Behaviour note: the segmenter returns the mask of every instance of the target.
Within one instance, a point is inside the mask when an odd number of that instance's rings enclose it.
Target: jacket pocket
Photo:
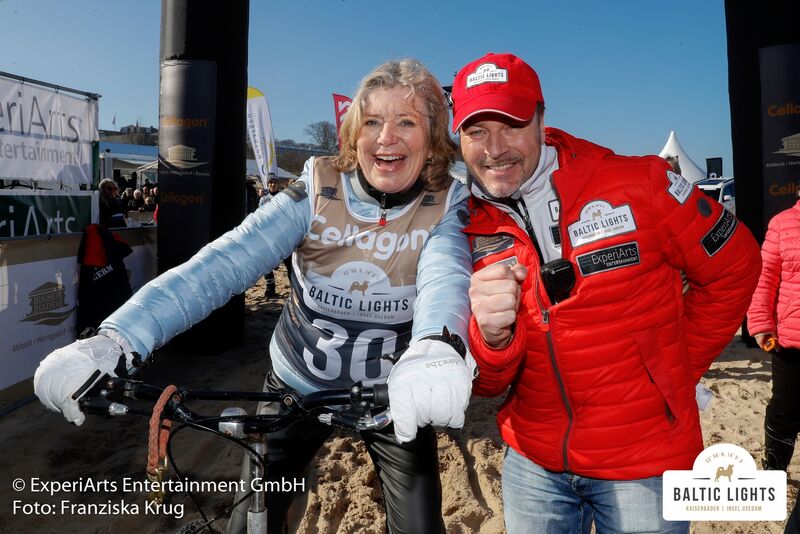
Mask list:
[[[669,425],[674,428],[678,423],[678,416],[683,413],[684,403],[680,402],[678,390],[675,386],[664,356],[658,343],[654,332],[648,331],[639,333],[633,337],[635,341],[646,372],[660,394],[664,403],[664,415]]]

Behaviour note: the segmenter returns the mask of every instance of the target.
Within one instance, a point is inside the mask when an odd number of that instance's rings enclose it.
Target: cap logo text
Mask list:
[[[499,68],[493,63],[484,63],[477,67],[475,71],[467,77],[466,87],[469,88],[485,83],[504,83],[508,81],[508,70]]]

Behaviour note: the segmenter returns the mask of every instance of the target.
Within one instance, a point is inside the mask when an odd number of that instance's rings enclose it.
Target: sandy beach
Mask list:
[[[167,494],[163,510],[145,509],[146,495],[124,488],[127,482],[144,479],[148,422],[143,418],[104,419],[91,416],[80,429],[65,423],[61,416],[47,411],[36,400],[0,418],[0,468],[2,472],[0,524],[1,532],[62,533],[149,533],[172,532],[200,515],[182,494]],[[496,428],[494,414],[501,399],[472,399],[464,430],[439,431],[439,466],[443,488],[443,516],[449,533],[503,533],[500,475],[504,447]],[[315,461],[316,475],[307,481],[311,487],[306,510],[296,531],[304,534],[325,533],[385,532],[382,499],[374,471],[363,444],[350,434],[338,433],[322,447]],[[770,362],[767,354],[743,345],[736,336],[702,380],[714,393],[714,399],[701,416],[705,445],[726,442],[744,447],[760,463],[763,447],[763,418],[770,390]],[[161,353],[141,377],[144,381],[163,385],[173,383],[196,389],[260,389],[268,362],[265,348],[283,301],[263,299],[263,281],[246,292],[246,338],[243,345],[218,355],[190,356]],[[175,439],[174,449],[179,469],[197,480],[236,481],[241,457],[240,449],[210,434],[184,430]],[[694,522],[692,533],[783,533],[783,522]],[[224,511],[232,496],[205,491],[196,495],[208,516]],[[800,484],[800,459],[797,454],[789,470],[788,505],[792,506]],[[108,504],[109,513],[97,515],[85,513],[87,503]],[[289,294],[283,270],[278,276],[280,293]],[[83,484],[76,490],[54,487],[53,482]],[[210,404],[198,412],[215,413],[216,405]],[[221,531],[225,520],[213,524]]]

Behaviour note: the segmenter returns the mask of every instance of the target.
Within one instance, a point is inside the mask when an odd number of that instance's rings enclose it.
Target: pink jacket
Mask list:
[[[794,206],[779,213],[770,220],[762,249],[762,272],[747,315],[749,332],[753,334],[772,332],[776,333],[780,345],[785,347],[800,348],[800,200]]]

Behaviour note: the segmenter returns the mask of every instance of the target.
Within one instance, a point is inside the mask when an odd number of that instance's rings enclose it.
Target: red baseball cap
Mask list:
[[[453,85],[451,97],[453,102],[453,133],[456,133],[465,121],[476,114],[488,112],[501,114],[522,122],[527,122],[533,118],[538,103],[545,104],[538,76],[534,70],[525,62],[512,54],[498,54],[490,53],[464,66],[457,74]]]

